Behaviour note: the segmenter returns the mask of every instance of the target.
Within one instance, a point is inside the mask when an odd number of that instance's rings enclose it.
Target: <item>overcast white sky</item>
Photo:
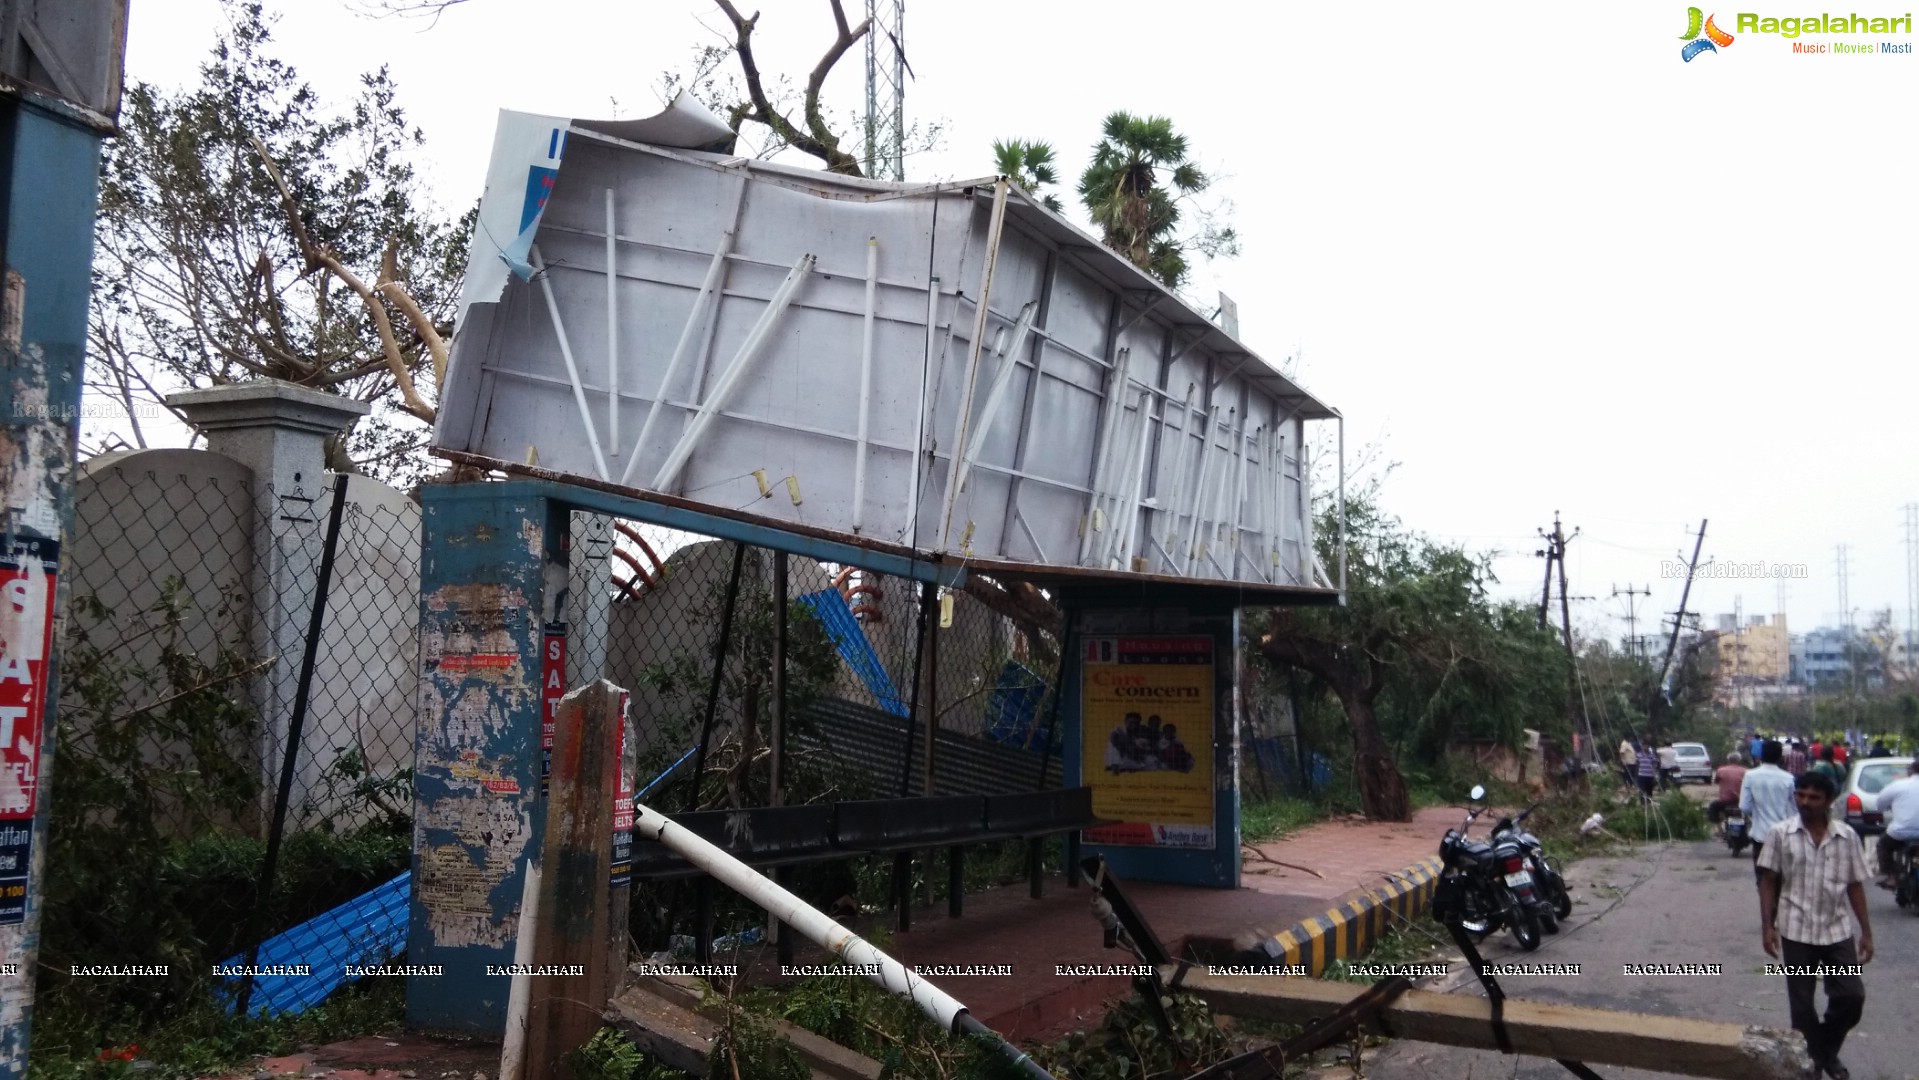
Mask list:
[[[1919,394],[1916,348],[1919,55],[1795,55],[1778,35],[1740,34],[1729,48],[1681,62],[1685,4],[1157,4],[912,0],[906,19],[910,119],[946,122],[943,148],[908,161],[912,179],[987,175],[996,136],[1052,141],[1070,189],[1109,110],[1170,115],[1235,207],[1244,255],[1199,272],[1196,291],[1224,290],[1240,302],[1243,339],[1273,362],[1299,351],[1303,383],[1347,416],[1349,448],[1383,442],[1389,507],[1420,530],[1510,554],[1496,564],[1508,593],[1538,597],[1537,536],[1557,509],[1584,532],[1568,550],[1576,622],[1596,630],[1626,605],[1613,586],[1652,586],[1640,612],[1674,609],[1682,582],[1661,578],[1661,561],[1681,558],[1701,517],[1710,518],[1705,554],[1722,562],[1806,563],[1809,577],[1788,582],[1784,606],[1795,630],[1838,620],[1835,545],[1850,545],[1850,602],[1862,614],[1889,606],[1904,627],[1908,584],[1903,505],[1919,500],[1913,417]],[[332,101],[350,96],[357,72],[387,62],[431,147],[433,185],[447,205],[463,209],[480,194],[497,108],[586,117],[650,115],[661,71],[687,66],[694,45],[717,41],[724,17],[698,0],[467,0],[437,21],[368,19],[346,0],[281,0],[279,52]],[[216,0],[131,0],[128,76],[174,87],[189,82],[221,19]],[[757,39],[761,67],[802,77],[832,34],[825,1],[767,0]],[[1773,580],[1695,582],[1692,611],[1770,613],[1780,595]],[[852,51],[829,86],[844,109],[862,103],[861,51]],[[1759,15],[1786,15],[1792,7],[1755,0]]]

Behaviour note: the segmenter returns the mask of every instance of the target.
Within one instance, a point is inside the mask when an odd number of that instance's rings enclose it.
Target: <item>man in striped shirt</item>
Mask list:
[[[1830,806],[1836,792],[1829,776],[1810,771],[1795,782],[1796,816],[1778,824],[1767,835],[1757,863],[1763,872],[1759,886],[1765,951],[1788,967],[1786,978],[1792,1028],[1803,1033],[1816,1068],[1835,1080],[1848,1080],[1849,1074],[1837,1056],[1846,1036],[1862,1016],[1866,989],[1857,967],[1873,959],[1873,941],[1864,892],[1867,870],[1855,834],[1844,822],[1830,818]],[[1822,1021],[1815,1008],[1815,992],[1823,973],[1828,1005]],[[1859,930],[1855,947],[1854,919]]]

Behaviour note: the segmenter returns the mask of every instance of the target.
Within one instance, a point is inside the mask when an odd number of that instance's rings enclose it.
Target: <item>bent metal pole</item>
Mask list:
[[[845,927],[718,847],[648,807],[635,804],[635,838],[660,842],[745,898],[769,912],[793,932],[799,933],[862,972],[890,992],[907,995],[930,1017],[952,1034],[984,1034],[997,1039],[998,1049],[1029,1077],[1048,1080],[1055,1079],[1019,1048],[995,1034],[970,1015],[964,1005]]]

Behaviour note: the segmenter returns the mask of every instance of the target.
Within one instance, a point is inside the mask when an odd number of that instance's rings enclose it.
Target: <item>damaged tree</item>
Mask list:
[[[375,419],[330,448],[330,466],[397,479],[415,478],[427,468],[419,454],[434,413],[471,222],[447,222],[427,202],[411,163],[424,137],[409,125],[385,70],[362,75],[362,92],[350,109],[329,115],[293,69],[269,54],[270,21],[258,3],[229,2],[228,26],[201,70],[199,86],[176,94],[138,83],[128,93],[121,138],[109,143],[103,168],[90,334],[88,390],[121,401],[129,418],[175,391],[270,377],[375,403]],[[134,422],[127,431],[90,431],[89,447],[145,444],[146,433]]]

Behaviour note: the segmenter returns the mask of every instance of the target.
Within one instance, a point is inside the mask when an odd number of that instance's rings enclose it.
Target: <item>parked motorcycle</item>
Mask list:
[[[1723,838],[1732,853],[1738,857],[1750,843],[1750,823],[1743,814],[1733,810],[1723,823]]]
[[[1513,830],[1491,842],[1474,841],[1466,835],[1475,819],[1487,808],[1468,809],[1461,827],[1449,830],[1440,844],[1442,870],[1435,891],[1432,909],[1435,920],[1459,927],[1479,941],[1503,927],[1509,929],[1518,945],[1525,951],[1537,950],[1541,942],[1540,900],[1525,851]],[[1476,804],[1486,794],[1482,786],[1473,787],[1470,800]]]
[[[1502,818],[1494,825],[1491,836],[1496,844],[1504,835],[1512,835],[1526,854],[1539,903],[1538,912],[1542,928],[1547,933],[1557,933],[1559,920],[1570,917],[1573,903],[1562,876],[1546,856],[1541,841],[1533,834],[1523,828],[1523,823],[1541,804],[1534,804],[1515,817]]]

